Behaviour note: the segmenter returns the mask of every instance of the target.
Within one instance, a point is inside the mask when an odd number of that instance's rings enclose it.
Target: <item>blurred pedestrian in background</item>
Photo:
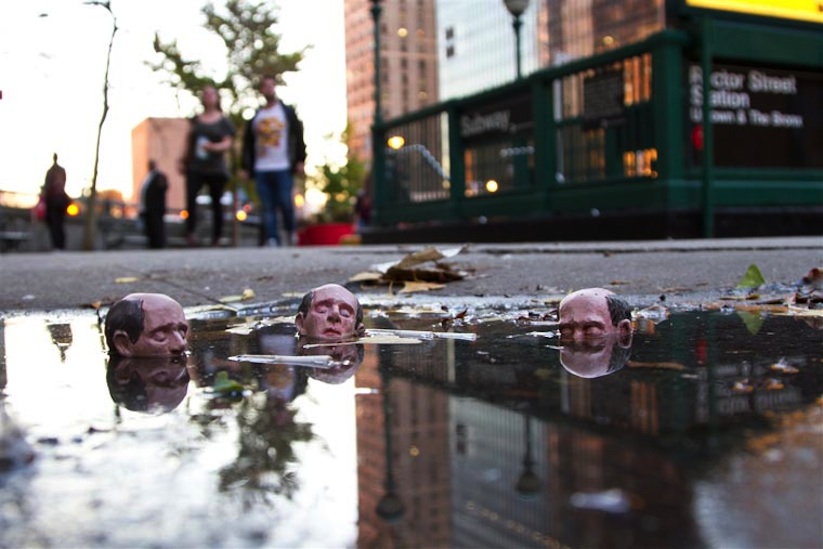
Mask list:
[[[218,90],[210,85],[203,88],[200,95],[203,112],[192,118],[184,156],[181,160],[181,171],[186,177],[187,204],[186,233],[187,243],[191,246],[199,245],[196,236],[198,220],[196,199],[203,187],[208,185],[213,217],[211,240],[212,247],[219,245],[223,227],[223,215],[221,199],[230,176],[225,157],[226,151],[230,150],[236,130],[232,122],[222,112]]]
[[[265,105],[259,109],[246,127],[244,135],[242,165],[244,178],[254,177],[257,191],[262,203],[264,234],[263,243],[268,246],[278,246],[282,245],[278,222],[278,209],[283,217],[283,228],[286,234],[286,245],[296,245],[294,204],[292,194],[295,175],[304,176],[304,164],[306,157],[306,147],[303,134],[303,125],[293,107],[282,103],[277,97],[275,77],[268,75],[262,77],[259,89],[265,101]]]
[[[45,200],[46,208],[45,221],[49,229],[52,247],[59,250],[65,250],[66,245],[65,226],[66,209],[71,201],[65,190],[67,176],[64,168],[58,164],[58,155],[54,152],[52,165],[47,172],[41,194]]]
[[[155,160],[150,160],[148,166],[149,170],[142,184],[140,198],[139,214],[142,222],[144,232],[148,240],[148,247],[152,249],[160,249],[166,247],[166,240],[164,216],[166,212],[166,195],[168,187],[167,176],[157,168]]]

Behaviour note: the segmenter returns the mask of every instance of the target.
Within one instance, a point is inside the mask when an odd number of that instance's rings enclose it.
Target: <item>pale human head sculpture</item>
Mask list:
[[[587,288],[571,293],[562,300],[559,307],[560,351],[560,361],[564,368],[571,373],[580,377],[591,378],[607,375],[622,368],[628,360],[632,341],[631,310],[627,302],[608,290],[600,288]]]
[[[180,356],[186,352],[188,327],[183,308],[178,302],[165,294],[153,293],[134,293],[126,296],[111,306],[105,319],[105,335],[110,355],[126,357],[147,357]]]
[[[326,284],[309,291],[304,296],[299,306],[295,321],[299,336],[319,341],[343,341],[362,336],[365,332],[362,307],[354,294],[344,287],[336,284]]]

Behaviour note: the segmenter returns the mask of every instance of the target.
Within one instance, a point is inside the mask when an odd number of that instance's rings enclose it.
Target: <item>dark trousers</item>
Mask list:
[[[148,240],[148,247],[152,249],[160,249],[166,247],[165,225],[162,212],[150,212],[142,213],[141,216],[143,222],[145,234]]]
[[[62,204],[47,204],[46,215],[45,221],[49,229],[51,241],[53,248],[61,250],[65,250],[65,231],[64,227],[66,211],[66,206]]]
[[[288,170],[281,171],[261,171],[255,172],[256,188],[262,204],[263,223],[265,239],[273,239],[280,245],[280,238],[278,222],[278,210],[283,214],[283,227],[289,238],[293,234],[295,227],[295,214],[292,194],[293,184],[293,174]]]
[[[213,220],[212,233],[212,243],[216,243],[222,235],[223,225],[223,212],[220,200],[224,192],[228,177],[224,174],[207,174],[188,172],[186,181],[187,193],[187,206],[188,216],[186,220],[186,229],[187,235],[194,235],[197,227],[198,219],[196,198],[204,186],[208,186]]]

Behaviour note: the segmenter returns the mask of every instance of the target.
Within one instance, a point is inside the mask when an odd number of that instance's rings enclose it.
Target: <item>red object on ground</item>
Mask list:
[[[353,227],[351,223],[331,223],[327,224],[322,224],[306,226],[298,231],[298,245],[302,246],[335,245],[339,245],[343,237],[353,234]]]

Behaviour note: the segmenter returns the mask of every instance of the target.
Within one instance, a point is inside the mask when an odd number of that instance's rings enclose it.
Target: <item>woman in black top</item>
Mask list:
[[[221,200],[229,175],[225,154],[231,147],[235,131],[234,125],[222,112],[217,88],[207,85],[201,92],[202,113],[193,117],[187,141],[186,155],[182,160],[182,168],[186,176],[187,204],[188,216],[186,220],[186,237],[189,245],[198,245],[195,234],[197,226],[197,209],[196,198],[203,187],[208,185],[213,218],[211,245],[218,246],[222,235],[223,215]]]

